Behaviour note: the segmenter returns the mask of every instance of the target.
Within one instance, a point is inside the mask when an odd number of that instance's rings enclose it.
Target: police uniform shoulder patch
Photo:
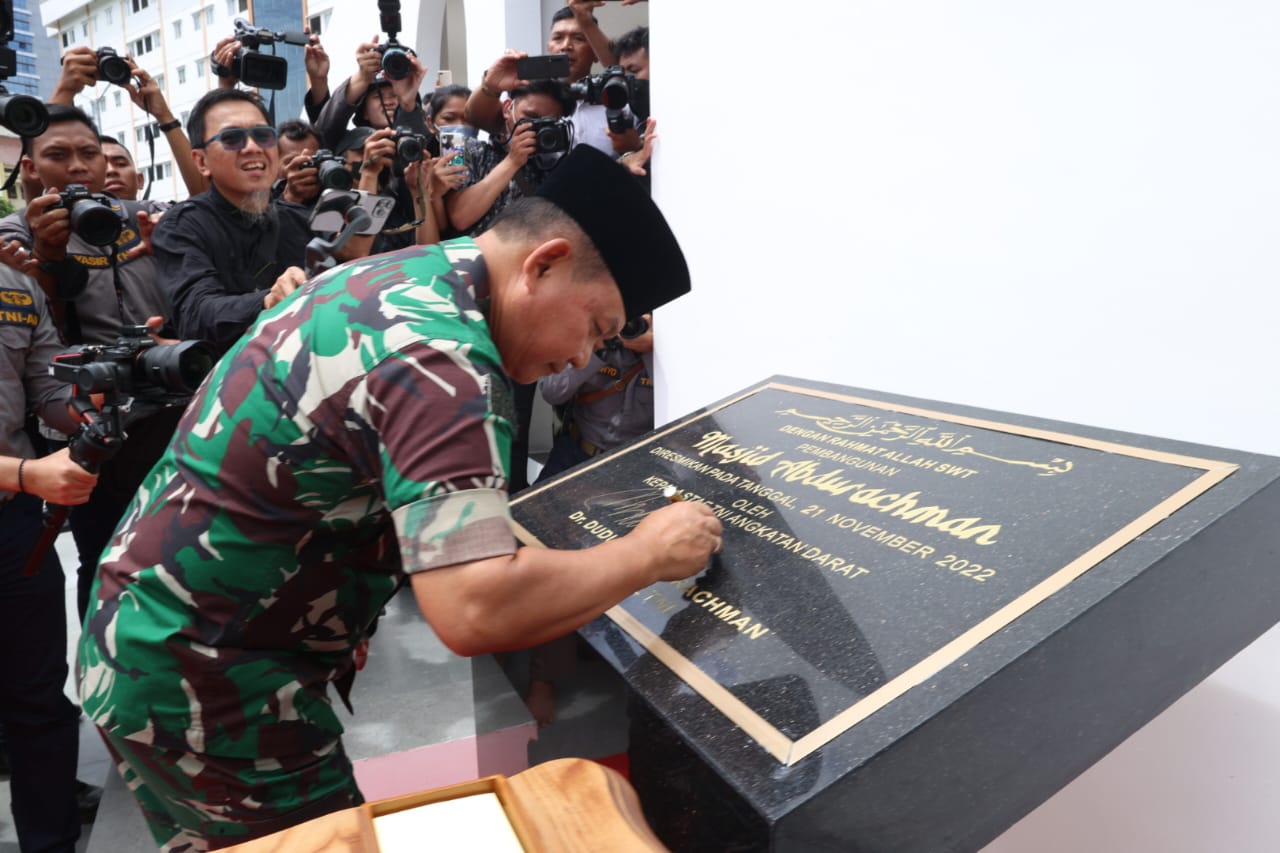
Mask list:
[[[34,327],[39,324],[39,314],[34,303],[32,295],[25,290],[8,288],[0,288],[0,325],[11,326]]]

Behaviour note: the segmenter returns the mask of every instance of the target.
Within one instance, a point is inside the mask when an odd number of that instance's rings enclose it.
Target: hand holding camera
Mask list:
[[[87,87],[94,86],[101,79],[110,79],[101,74],[99,64],[99,52],[87,46],[77,46],[67,50],[60,60],[62,68],[50,102],[70,104],[74,102],[74,96]],[[123,62],[111,48],[103,48],[118,62]],[[108,61],[108,69],[117,71],[116,64]]]
[[[525,166],[531,156],[537,151],[538,137],[532,120],[522,119],[514,126],[509,140],[507,158],[512,164],[518,168]]]

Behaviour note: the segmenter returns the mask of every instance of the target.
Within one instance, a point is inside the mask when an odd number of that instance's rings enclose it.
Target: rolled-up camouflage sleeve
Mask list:
[[[465,346],[447,340],[411,344],[378,364],[365,377],[362,393],[352,395],[352,408],[361,412],[375,432],[384,494],[396,527],[405,572],[414,572],[515,553],[516,543],[511,527],[506,492],[512,426],[509,418],[495,411],[494,398],[504,398],[505,380],[492,365],[473,365]]]

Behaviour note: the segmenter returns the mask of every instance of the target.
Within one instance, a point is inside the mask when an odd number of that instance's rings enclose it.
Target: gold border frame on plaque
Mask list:
[[[1012,601],[1003,606],[851,706],[798,739],[790,739],[620,606],[613,607],[604,614],[782,763],[792,765],[952,663],[1022,615],[1237,470],[1235,464],[1138,447],[908,405],[769,381],[714,406],[671,424],[627,448],[589,462],[557,482],[568,480],[623,454],[634,452],[684,427],[765,390],[774,389],[935,420],[1196,469],[1204,473],[1080,555]],[[517,537],[527,544],[543,544],[521,525],[515,524]],[[520,497],[531,496],[546,487],[535,487]]]

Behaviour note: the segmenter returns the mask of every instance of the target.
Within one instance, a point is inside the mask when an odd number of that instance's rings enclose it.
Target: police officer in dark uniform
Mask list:
[[[73,852],[80,833],[80,814],[77,802],[78,712],[63,693],[67,670],[64,578],[55,551],[49,549],[34,576],[23,572],[40,532],[42,499],[67,506],[87,499],[97,479],[72,461],[67,450],[36,459],[33,441],[24,428],[28,409],[35,409],[53,427],[70,433],[76,426],[65,405],[71,389],[48,375],[49,358],[64,349],[48,314],[43,295],[29,278],[0,266],[0,540],[5,546],[0,551],[0,720],[6,733],[13,815],[21,850]]]

